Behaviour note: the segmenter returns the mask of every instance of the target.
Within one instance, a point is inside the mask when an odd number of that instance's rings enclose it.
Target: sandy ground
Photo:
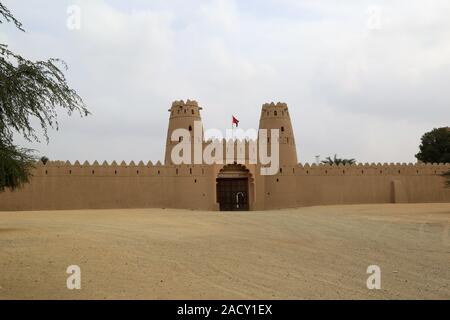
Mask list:
[[[0,299],[188,299],[406,299],[450,299],[450,204],[410,204],[406,205],[364,205],[315,207],[264,212],[220,213],[162,209],[58,211],[38,212],[0,212]],[[66,286],[66,267],[77,264],[81,269],[81,290],[68,290]],[[381,290],[368,290],[366,285],[368,265],[378,265],[381,269]]]

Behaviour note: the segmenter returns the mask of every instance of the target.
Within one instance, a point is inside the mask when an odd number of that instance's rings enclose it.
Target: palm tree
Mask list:
[[[49,160],[49,158],[45,156],[42,156],[40,159],[41,163],[42,162],[45,166]]]
[[[356,160],[352,158],[353,159],[345,159],[337,158],[337,154],[335,154],[333,160],[331,157],[327,157],[326,160],[324,160],[320,163],[324,164],[335,165],[344,164],[342,165],[351,164],[355,164]]]

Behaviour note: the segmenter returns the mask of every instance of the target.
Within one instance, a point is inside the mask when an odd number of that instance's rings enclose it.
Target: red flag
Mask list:
[[[232,124],[233,124],[237,125],[235,126],[238,127],[239,121],[238,119],[233,116],[232,117]]]

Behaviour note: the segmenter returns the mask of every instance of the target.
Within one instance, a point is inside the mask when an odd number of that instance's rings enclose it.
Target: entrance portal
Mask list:
[[[217,201],[220,206],[220,211],[249,211],[249,171],[244,166],[235,164],[226,166],[220,171],[217,180]]]

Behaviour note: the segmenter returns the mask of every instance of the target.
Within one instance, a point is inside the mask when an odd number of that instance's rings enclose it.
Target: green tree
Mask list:
[[[444,127],[442,128],[436,128],[431,131],[424,134],[421,139],[421,144],[419,147],[420,151],[415,156],[418,160],[427,163],[450,163],[450,127]]]
[[[337,154],[335,154],[334,157],[335,158],[327,157],[325,161],[324,159],[322,162],[323,164],[336,165],[342,164],[344,165],[349,164],[353,164],[356,162],[355,159],[345,159],[337,158]]]
[[[450,188],[450,170],[446,172],[441,175],[446,179],[446,186]]]
[[[33,119],[37,119],[47,142],[49,141],[47,133],[48,128],[58,130],[57,111],[58,107],[66,110],[70,116],[75,110],[82,116],[87,116],[89,112],[81,97],[68,85],[65,77],[59,66],[67,70],[67,65],[60,59],[49,59],[45,61],[31,61],[9,50],[7,45],[0,43],[0,192],[7,188],[15,189],[28,182],[31,176],[31,171],[36,160],[32,150],[21,148],[13,143],[13,134],[19,134],[29,141],[40,142],[39,138],[31,123]],[[22,25],[0,1],[0,24],[4,22],[12,22],[20,31],[24,32]]]

